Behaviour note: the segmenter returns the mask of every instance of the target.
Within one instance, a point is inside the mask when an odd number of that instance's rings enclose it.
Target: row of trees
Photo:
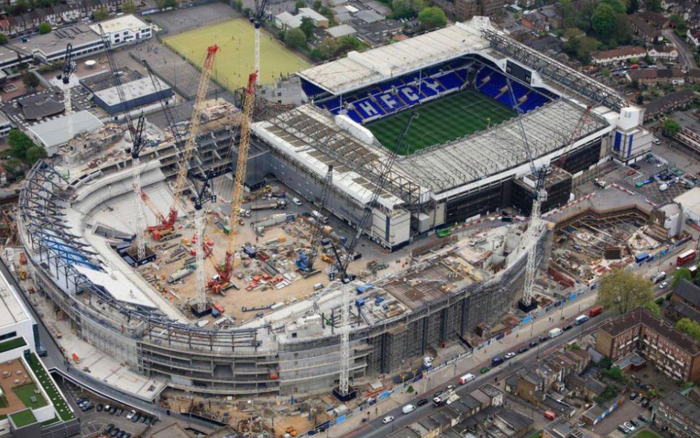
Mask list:
[[[8,136],[7,142],[10,147],[9,152],[11,158],[4,162],[4,166],[6,170],[16,176],[20,175],[24,166],[31,166],[39,160],[47,156],[46,152],[42,147],[35,145],[31,139],[24,133],[16,129],[12,129]]]

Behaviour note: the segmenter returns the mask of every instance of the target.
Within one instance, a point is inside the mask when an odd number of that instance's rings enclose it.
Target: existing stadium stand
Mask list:
[[[508,81],[504,74],[489,66],[483,65],[476,67],[471,59],[458,59],[442,65],[428,68],[420,72],[414,72],[373,86],[369,89],[342,96],[335,96],[320,100],[317,105],[333,114],[345,114],[357,123],[364,124],[461,90],[472,88],[514,110],[519,109],[526,113],[543,105],[552,99],[543,92],[537,91],[513,80]],[[318,92],[317,88],[310,87],[308,92]],[[508,82],[512,85],[513,93],[509,91]],[[469,74],[470,69],[476,73]]]

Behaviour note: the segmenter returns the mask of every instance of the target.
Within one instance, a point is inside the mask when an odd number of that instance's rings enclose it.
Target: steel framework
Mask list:
[[[492,48],[530,67],[543,76],[549,78],[576,93],[595,102],[601,102],[605,106],[618,111],[629,106],[627,100],[614,90],[526,46],[492,29],[484,28],[482,32],[483,37],[489,41]]]

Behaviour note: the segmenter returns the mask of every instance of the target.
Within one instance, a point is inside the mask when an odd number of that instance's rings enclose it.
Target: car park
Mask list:
[[[387,424],[393,422],[395,418],[392,416],[387,416],[382,419],[383,424]]]

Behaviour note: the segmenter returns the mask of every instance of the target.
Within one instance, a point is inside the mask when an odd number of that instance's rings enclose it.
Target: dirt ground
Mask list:
[[[5,415],[22,409],[25,407],[23,403],[17,396],[12,389],[31,382],[32,380],[28,377],[27,372],[22,363],[19,359],[9,361],[0,363],[0,386],[4,395],[7,400],[7,407],[0,409],[0,415]],[[38,393],[36,397],[42,397]]]
[[[303,277],[297,270],[295,263],[296,249],[308,245],[307,235],[308,227],[299,217],[295,222],[282,224],[272,227],[259,237],[255,235],[250,223],[253,218],[245,218],[246,225],[239,227],[235,240],[235,247],[239,248],[245,244],[254,244],[258,250],[267,248],[266,242],[285,238],[284,249],[272,258],[278,270],[293,277],[292,283],[280,289],[262,282],[251,291],[245,289],[254,276],[262,276],[261,261],[255,258],[247,268],[239,259],[233,273],[234,283],[240,290],[229,289],[224,296],[211,296],[215,302],[223,306],[227,315],[235,317],[237,324],[252,320],[258,312],[269,312],[269,310],[260,310],[243,312],[241,307],[256,307],[302,300],[314,293],[314,285],[328,282],[324,271],[328,264],[322,261],[319,254],[316,265],[320,272],[307,278]],[[182,237],[162,243],[165,247],[178,243],[178,247],[158,253],[157,270],[151,265],[142,269],[141,274],[152,274],[160,279],[160,285],[167,290],[168,299],[175,305],[184,310],[188,301],[196,297],[196,276],[194,272],[175,284],[167,284],[166,280],[169,276],[183,268],[185,260],[194,258],[190,252],[194,246],[189,244],[194,234],[192,219],[188,219],[182,229],[178,230]],[[228,244],[228,236],[215,225],[215,216],[209,213],[206,230],[206,237],[213,242],[213,257],[209,257],[205,264],[208,279],[216,275],[215,264],[223,262]],[[168,264],[167,260],[182,244],[189,251],[184,259]],[[274,214],[284,214],[286,210],[266,210],[258,215],[261,219]]]

